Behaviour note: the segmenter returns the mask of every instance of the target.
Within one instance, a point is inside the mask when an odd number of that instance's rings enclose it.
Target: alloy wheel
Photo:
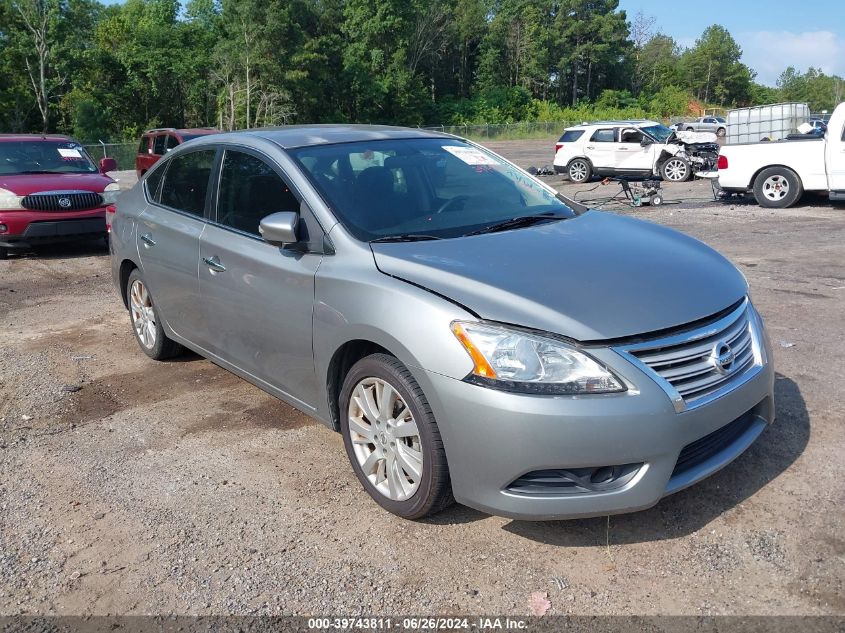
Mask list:
[[[763,182],[762,191],[763,195],[768,199],[776,202],[781,200],[788,195],[790,188],[788,180],[780,175],[772,175]]]
[[[688,168],[686,163],[680,160],[674,159],[670,159],[666,164],[664,168],[664,174],[668,180],[677,182],[682,181],[686,178],[688,172]]]
[[[349,431],[355,457],[365,476],[379,493],[394,501],[403,501],[414,495],[420,485],[424,465],[422,445],[417,424],[409,407],[395,388],[384,380],[372,376],[360,381],[353,390],[349,401],[348,412]]]
[[[586,164],[581,161],[576,161],[571,164],[569,170],[569,175],[571,180],[575,182],[581,182],[585,180],[587,175],[587,168]]]
[[[130,290],[130,310],[132,322],[138,339],[145,348],[151,349],[155,346],[156,340],[156,319],[150,295],[141,279],[136,279],[132,284]]]

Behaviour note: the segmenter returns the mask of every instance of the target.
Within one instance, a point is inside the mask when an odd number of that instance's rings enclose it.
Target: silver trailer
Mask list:
[[[726,143],[731,144],[755,142],[759,142],[764,139],[773,140],[785,139],[789,134],[797,133],[799,125],[810,120],[810,110],[807,103],[784,103],[730,110],[727,115],[727,128]]]

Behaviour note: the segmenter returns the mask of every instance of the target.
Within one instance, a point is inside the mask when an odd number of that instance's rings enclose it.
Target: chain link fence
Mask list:
[[[424,126],[424,129],[452,134],[457,136],[480,140],[496,140],[546,138],[552,136],[560,136],[565,128],[582,123],[579,121],[556,121],[552,122],[525,122],[498,124],[488,124]]]
[[[135,170],[135,159],[138,146],[137,142],[131,143],[104,143],[84,145],[89,154],[96,160],[107,157],[114,158],[118,166],[118,170]]]

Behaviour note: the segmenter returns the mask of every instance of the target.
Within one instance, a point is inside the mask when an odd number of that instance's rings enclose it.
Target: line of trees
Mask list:
[[[145,128],[162,125],[179,127],[213,125],[228,129],[299,122],[380,122],[410,125],[581,119],[593,112],[667,116],[686,113],[692,100],[715,105],[754,104],[786,99],[809,100],[814,108],[832,107],[842,97],[843,81],[812,69],[803,74],[790,67],[776,90],[754,83],[755,72],[740,61],[741,48],[721,25],[708,26],[693,46],[686,49],[655,29],[655,20],[639,14],[630,20],[615,0],[189,0],[127,0],[123,4],[106,6],[94,0],[0,0],[0,131],[63,131],[85,140],[135,138]]]

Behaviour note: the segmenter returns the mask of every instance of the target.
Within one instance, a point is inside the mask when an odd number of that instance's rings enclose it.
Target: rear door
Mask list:
[[[615,166],[615,153],[617,141],[617,128],[611,127],[600,128],[595,130],[587,141],[585,147],[585,153],[587,158],[589,158],[594,168],[600,171],[612,171]]]
[[[315,274],[322,258],[322,232],[299,194],[294,191],[278,166],[262,154],[246,148],[227,148],[222,158],[213,219],[200,239],[199,285],[203,312],[209,316],[202,345],[226,361],[309,407],[315,406],[317,391],[312,349],[312,320]],[[284,211],[300,212],[299,236],[302,243],[283,248],[266,243],[259,235],[259,223],[266,215]]]
[[[199,239],[206,226],[205,216],[211,175],[217,149],[204,149],[175,156],[162,166],[165,170],[162,179],[154,178],[157,190],[148,192],[150,203],[139,217],[137,233],[137,246],[143,274],[158,309],[159,315],[175,333],[194,343],[194,333],[200,329],[203,316],[198,309],[199,296],[198,281]]]

